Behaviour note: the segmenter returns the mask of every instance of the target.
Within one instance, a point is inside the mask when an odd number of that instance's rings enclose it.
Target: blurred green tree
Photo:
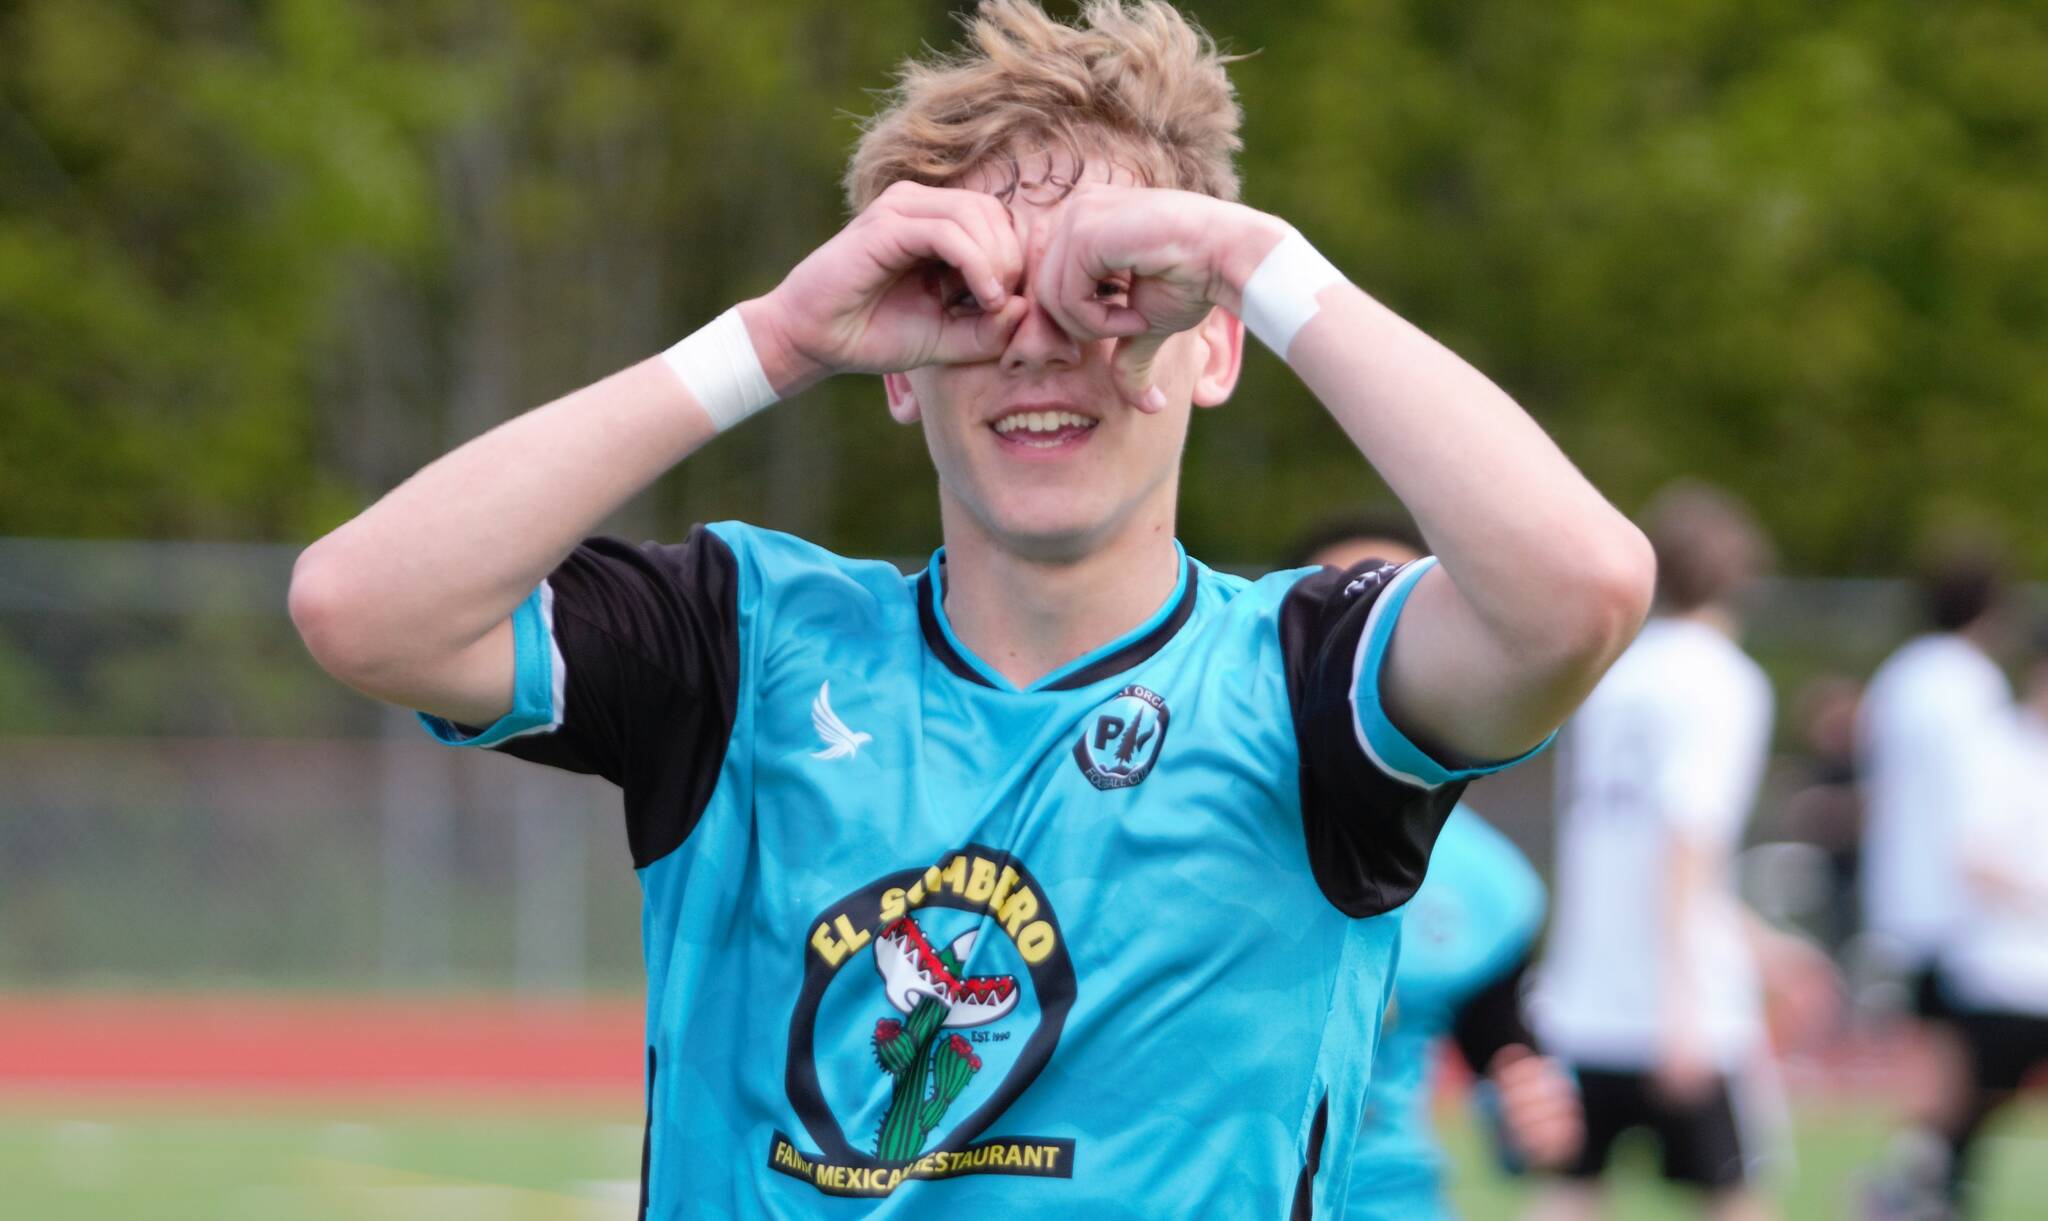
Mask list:
[[[1934,523],[1961,519],[2005,526],[2038,572],[2048,565],[2048,537],[2025,526],[2040,513],[2048,456],[2048,364],[2037,353],[2048,304],[2048,54],[2048,20],[2038,4],[1964,3],[1933,8],[1854,1],[1792,6],[1747,0],[1692,0],[1654,7],[1604,0],[1525,5],[1498,0],[1323,0],[1273,11],[1251,5],[1239,40],[1266,50],[1239,70],[1248,102],[1253,200],[1294,219],[1365,284],[1475,360],[1517,394],[1624,508],[1680,473],[1716,479],[1753,499],[1781,540],[1790,568],[1816,572],[1897,571],[1901,547]],[[1194,498],[1202,523],[1248,547],[1242,523],[1299,520],[1350,478],[1341,445],[1271,362],[1255,367],[1248,397],[1286,407],[1253,441],[1215,434],[1255,429],[1249,410],[1212,425],[1196,464],[1273,463],[1289,480],[1228,480],[1263,500],[1248,510]]]
[[[945,5],[531,0],[346,5],[315,0],[0,0],[0,534],[306,539],[464,436],[648,352],[774,279],[842,220],[835,180],[858,115],[903,53],[952,38]],[[1233,47],[1261,52],[1235,69],[1248,110],[1247,198],[1292,219],[1364,284],[1497,375],[1626,508],[1678,473],[1719,480],[1756,500],[1796,571],[1887,571],[1916,530],[1958,517],[2002,524],[2048,568],[2048,535],[2028,530],[2047,484],[2048,154],[2048,19],[2038,5],[1969,0],[1933,8],[1851,0],[1804,6],[1701,0],[1647,7],[1624,0],[1305,0],[1288,6],[1219,0],[1188,6]],[[736,431],[633,508],[621,529],[672,536],[692,517],[744,516],[866,552],[916,553],[936,532],[921,442],[885,421],[875,387],[846,380]],[[1257,561],[1317,513],[1377,493],[1371,476],[1278,363],[1257,353],[1234,406],[1198,419],[1188,461],[1184,535],[1204,554]]]

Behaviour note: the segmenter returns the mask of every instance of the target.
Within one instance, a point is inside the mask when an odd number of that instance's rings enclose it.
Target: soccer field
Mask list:
[[[65,1221],[142,1216],[155,1221],[252,1221],[285,1217],[314,1221],[366,1218],[517,1221],[613,1221],[634,1216],[641,1131],[637,1118],[582,1104],[567,1112],[533,1103],[397,1113],[274,1102],[255,1106],[65,1102],[40,1105],[0,1104],[0,1170],[8,1215]],[[1837,1106],[1802,1110],[1797,1124],[1799,1171],[1779,1192],[1787,1219],[1844,1217],[1858,1175],[1882,1146],[1884,1120],[1874,1107]],[[2048,1104],[2036,1103],[2003,1119],[1986,1146],[1995,1162],[1982,1218],[2035,1218],[2048,1188]],[[1455,1196],[1463,1215],[1478,1221],[1515,1217],[1523,1190],[1484,1169],[1476,1133],[1461,1127],[1451,1136],[1461,1164]],[[1637,1150],[1617,1197],[1616,1217],[1652,1219],[1689,1216],[1680,1199],[1650,1181],[1647,1150]]]
[[[1784,1221],[1804,1221],[1853,1217],[1858,1185],[1882,1155],[1890,1129],[1886,1105],[1874,1100],[1806,1106],[1795,1115],[1795,1168],[1775,1183]],[[2046,1215],[2041,1202],[2048,1199],[2048,1102],[2034,1102],[2001,1116],[1982,1147],[1990,1161],[1985,1195],[1974,1221],[2014,1221]],[[1478,1132],[1461,1126],[1450,1136],[1462,1168],[1452,1194],[1462,1214],[1476,1221],[1516,1218],[1526,1194],[1519,1185],[1484,1168]],[[1685,1206],[1685,1196],[1664,1186],[1654,1175],[1654,1149],[1642,1140],[1618,1153],[1627,1171],[1618,1178],[1612,1214],[1614,1218],[1679,1218],[1699,1215]]]
[[[642,1129],[629,1115],[549,1114],[547,1108],[523,1102],[508,1115],[502,1106],[384,1114],[372,1109],[336,1115],[281,1103],[252,1107],[202,1106],[175,1112],[166,1104],[131,1108],[74,1104],[0,1113],[0,1181],[5,1181],[6,1216],[77,1220],[142,1216],[154,1221],[255,1221],[259,1219],[424,1218],[564,1221],[634,1216]]]

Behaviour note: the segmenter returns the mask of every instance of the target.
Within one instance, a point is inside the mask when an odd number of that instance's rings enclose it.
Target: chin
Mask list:
[[[1077,505],[1071,497],[1056,503],[995,506],[981,518],[987,531],[1007,550],[1024,557],[1045,562],[1057,562],[1082,558],[1100,545],[1114,526],[1109,514],[1086,512],[1087,506]]]

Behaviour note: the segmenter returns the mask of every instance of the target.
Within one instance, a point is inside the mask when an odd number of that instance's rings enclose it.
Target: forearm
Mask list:
[[[1698,1000],[1694,990],[1693,947],[1686,933],[1698,904],[1704,899],[1709,885],[1709,860],[1706,853],[1676,836],[1667,856],[1658,931],[1660,952],[1661,986],[1660,1002],[1664,1013],[1663,1028],[1681,1042],[1692,1039],[1696,1031]]]
[[[672,370],[655,357],[513,419],[431,463],[353,519],[306,549],[295,571],[291,596],[294,617],[318,661],[348,682],[388,699],[405,696],[408,671],[461,652],[497,627],[570,550],[608,515],[713,436],[713,425]]]
[[[372,695],[468,723],[509,707],[516,670],[508,615],[604,518],[730,423],[837,372],[901,372],[930,365],[993,360],[1004,350],[1027,304],[1012,290],[1022,274],[1022,251],[1005,206],[988,193],[898,183],[762,297],[744,303],[671,350],[505,424],[437,461],[302,554],[291,588],[291,615],[316,659],[335,676]],[[975,293],[978,311],[950,309],[928,280],[934,262],[955,267]]]
[[[1760,963],[1769,958],[1789,936],[1778,929],[1747,903],[1738,901],[1735,905],[1741,925],[1743,940],[1752,957]]]
[[[1647,609],[1655,566],[1643,535],[1602,497],[1517,403],[1471,365],[1353,285],[1338,283],[1321,290],[1318,311],[1292,340],[1287,361],[1411,512],[1442,565],[1418,586],[1412,601],[1424,610],[1391,657],[1393,701],[1420,730],[1451,750],[1480,758],[1500,757],[1530,747],[1567,715],[1636,632]]]
[[[1509,396],[1466,361],[1356,287],[1338,284],[1321,294],[1322,308],[1290,346],[1289,363],[1406,506],[1466,598],[1503,636],[1550,636],[1571,626],[1554,623],[1560,575],[1607,576],[1606,569],[1639,558],[1641,535],[1585,479],[1549,438]]]

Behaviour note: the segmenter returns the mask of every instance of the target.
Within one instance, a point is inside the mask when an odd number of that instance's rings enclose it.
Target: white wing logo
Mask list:
[[[811,706],[811,718],[815,731],[826,744],[824,749],[812,752],[812,758],[826,760],[854,757],[861,746],[872,741],[872,734],[850,730],[832,709],[829,702],[829,680],[823,683]]]

